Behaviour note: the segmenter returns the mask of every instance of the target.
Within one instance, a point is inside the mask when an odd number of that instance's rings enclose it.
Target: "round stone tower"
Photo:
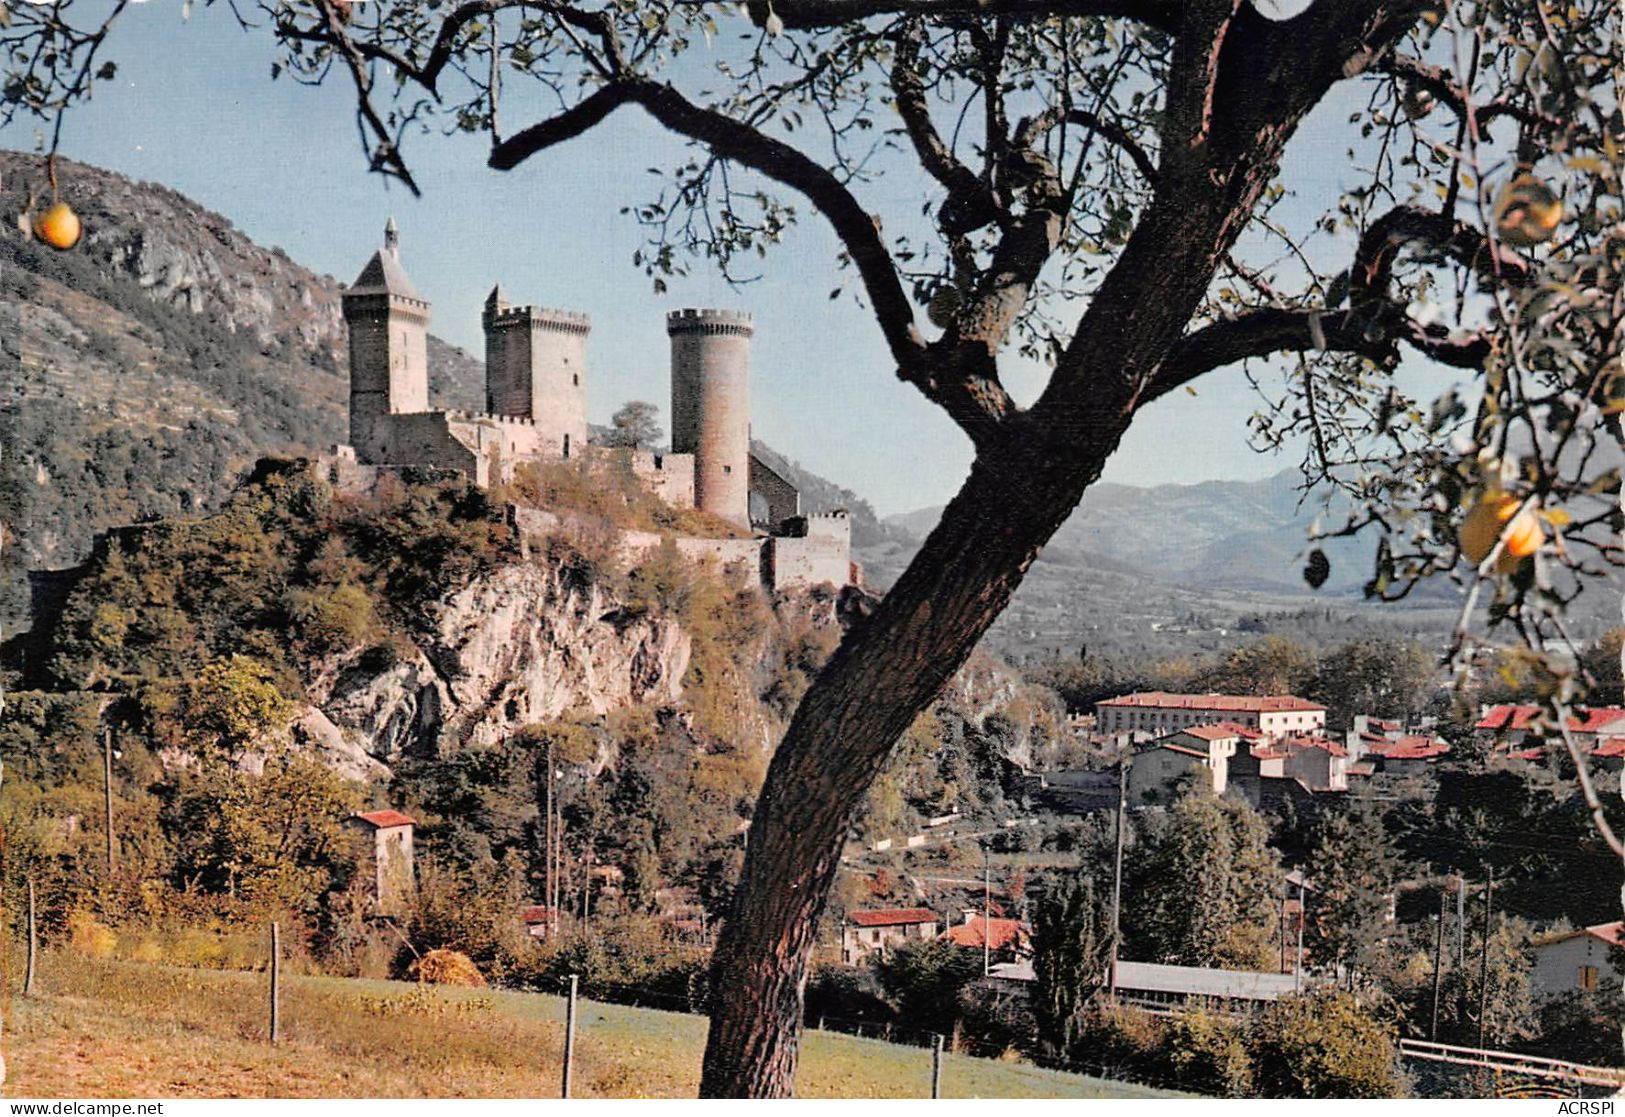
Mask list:
[[[749,314],[711,309],[685,309],[668,314],[667,329],[671,340],[672,452],[694,455],[695,506],[749,528],[749,434],[749,342],[754,328]]]

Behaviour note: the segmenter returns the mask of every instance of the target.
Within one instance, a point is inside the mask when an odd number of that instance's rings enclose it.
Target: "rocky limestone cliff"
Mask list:
[[[309,704],[294,722],[295,737],[347,776],[375,778],[402,755],[427,756],[499,743],[526,725],[584,713],[601,715],[639,704],[669,705],[678,702],[692,641],[675,619],[653,612],[631,612],[597,585],[577,586],[557,567],[515,562],[482,576],[435,606],[407,648],[390,663],[356,649],[322,664],[307,691]]]

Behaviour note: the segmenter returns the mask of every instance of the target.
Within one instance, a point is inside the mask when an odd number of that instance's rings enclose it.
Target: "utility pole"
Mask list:
[[[280,943],[279,924],[273,921],[270,932],[269,989],[269,1042],[274,1045],[280,1041]]]
[[[1488,999],[1489,951],[1493,902],[1494,871],[1492,866],[1487,870],[1481,963],[1479,1016],[1478,1027],[1478,1046],[1481,1050],[1485,1047]]]
[[[1111,1000],[1116,1000],[1122,901],[1123,870],[1126,836],[1126,795],[1129,769],[1126,759],[1119,759],[1119,779],[1115,843],[1114,883],[1113,892],[1111,938],[1108,979],[1108,993]]]
[[[34,878],[30,876],[27,882],[27,937],[25,975],[23,994],[30,997],[35,993],[36,960],[37,952],[36,903]]]
[[[1283,883],[1283,890],[1280,900],[1279,922],[1280,954],[1280,960],[1279,967],[1282,974],[1287,973],[1287,957],[1289,926],[1286,913],[1286,906],[1288,898],[1289,885]]]
[[[1294,962],[1294,992],[1300,992],[1302,985],[1301,975],[1303,966],[1303,950],[1304,928],[1306,921],[1306,879],[1300,869],[1299,874],[1300,906],[1297,928],[1296,956]]]
[[[596,858],[594,847],[589,846],[587,853],[587,861],[586,878],[583,884],[583,918],[585,927],[590,934],[592,908],[591,904],[592,898],[591,888]]]
[[[104,822],[106,834],[106,864],[109,883],[113,874],[115,858],[115,843],[113,827],[113,796],[112,783],[113,727],[109,725],[104,728]]]
[[[985,978],[990,973],[991,957],[991,848],[985,841],[983,845],[984,859],[984,897],[982,934],[983,940],[983,974]]]
[[[568,893],[567,868],[564,852],[563,825],[562,814],[556,797],[555,802],[555,861],[556,865],[555,882],[555,896],[553,905],[554,917],[557,926],[562,928],[562,906]]]
[[[1448,894],[1441,889],[1439,900],[1439,912],[1437,919],[1436,940],[1433,964],[1432,1009],[1429,1038],[1436,1043],[1442,982],[1442,961],[1447,910]]]
[[[573,1052],[577,1021],[578,975],[573,973],[569,977],[569,985],[563,1055],[561,1098],[570,1099],[572,1092],[573,1068]]]
[[[554,909],[554,843],[553,820],[553,743],[550,735],[546,742],[545,761],[546,765],[544,803],[544,856],[545,872],[544,903],[547,907],[547,926],[549,939],[554,939],[556,932]]]
[[[1459,969],[1465,967],[1465,927],[1466,923],[1465,904],[1466,883],[1464,875],[1457,874],[1455,881],[1457,896],[1456,931],[1457,964]]]

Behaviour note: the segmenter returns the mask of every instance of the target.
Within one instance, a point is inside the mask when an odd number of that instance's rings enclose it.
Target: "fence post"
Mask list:
[[[25,975],[23,992],[25,996],[34,996],[35,990],[37,943],[35,886],[32,876],[27,881],[27,941]]]
[[[578,975],[571,973],[568,999],[564,1042],[561,1098],[568,1099],[572,1096],[573,1048],[576,1027],[578,984]]]
[[[270,942],[269,993],[269,1041],[273,1044],[279,1043],[280,1029],[279,993],[280,989],[280,941],[279,924],[274,921],[271,925]]]
[[[932,1050],[933,1054],[931,1098],[935,1100],[941,1098],[941,1075],[943,1058],[944,1038],[941,1034],[933,1034]]]

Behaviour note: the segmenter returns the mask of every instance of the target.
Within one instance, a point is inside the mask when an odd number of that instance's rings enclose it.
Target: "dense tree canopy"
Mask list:
[[[1615,4],[1585,0],[1555,11],[1537,0],[1318,0],[1291,14],[1264,0],[774,0],[733,8],[694,1],[573,5],[542,0],[409,0],[356,6],[336,0],[264,1],[234,9],[278,39],[278,71],[303,81],[348,79],[370,167],[414,186],[407,144],[441,126],[490,134],[489,166],[513,170],[633,106],[694,145],[635,216],[651,235],[640,261],[656,282],[703,256],[733,277],[802,216],[796,194],[830,225],[899,376],[941,407],[976,448],[971,473],[908,570],[808,689],[775,756],[754,817],[738,900],[716,952],[715,985],[745,992],[716,1006],[702,1088],[708,1094],[780,1095],[792,1090],[808,954],[849,821],[897,740],[964,661],[1143,408],[1217,370],[1289,352],[1285,378],[1258,365],[1276,403],[1254,425],[1261,444],[1304,445],[1306,474],[1353,497],[1356,515],[1325,530],[1376,535],[1373,596],[1398,596],[1432,573],[1469,584],[1457,650],[1472,651],[1474,605],[1488,585],[1492,614],[1536,643],[1557,630],[1576,576],[1618,560],[1617,474],[1598,448],[1619,435],[1621,283]],[[0,38],[6,61],[5,111],[51,118],[115,72],[106,52],[105,7],[20,5]],[[1289,140],[1317,109],[1340,119],[1352,181],[1327,209],[1300,197],[1279,172]],[[1050,368],[1044,389],[1025,407],[1005,389],[1000,362],[1016,351]],[[1456,528],[1477,507],[1517,527],[1483,533],[1463,564]],[[907,167],[912,190],[870,191],[874,176]],[[1401,363],[1427,372],[1435,402],[1414,398]],[[1578,693],[1572,672],[1558,674],[1549,699],[1560,706]],[[1323,582],[1327,558],[1315,554],[1305,576]],[[882,215],[870,195],[907,201]]]

